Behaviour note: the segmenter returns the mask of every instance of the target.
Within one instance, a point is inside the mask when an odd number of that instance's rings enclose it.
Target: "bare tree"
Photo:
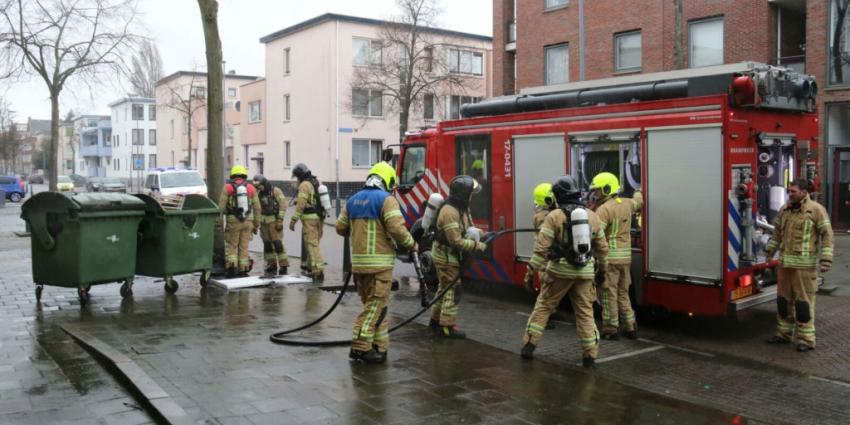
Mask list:
[[[186,130],[188,139],[187,162],[188,166],[192,168],[192,158],[194,121],[196,113],[207,106],[206,93],[206,88],[200,84],[201,80],[199,77],[201,73],[193,71],[188,83],[182,82],[178,77],[165,85],[166,95],[166,100],[160,107],[174,110],[180,113],[186,124],[184,128]]]
[[[19,77],[27,75],[34,75],[43,80],[49,92],[51,104],[51,134],[47,159],[50,190],[56,191],[57,175],[55,168],[59,139],[59,97],[66,85],[73,80],[90,86],[98,84],[128,69],[125,55],[132,48],[135,37],[132,33],[136,20],[136,0],[0,0],[0,77]]]
[[[217,200],[223,187],[224,178],[222,166],[223,144],[223,77],[223,62],[221,42],[217,23],[218,5],[217,0],[198,0],[204,33],[206,50],[208,99],[207,118],[207,143],[206,170],[208,193],[212,199]]]
[[[380,40],[368,42],[362,46],[363,50],[354,53],[358,62],[350,82],[351,94],[349,105],[354,115],[370,115],[361,113],[369,108],[371,102],[381,99],[375,93],[382,96],[389,111],[399,115],[399,137],[402,138],[409,127],[411,114],[427,95],[436,99],[439,94],[446,93],[463,94],[474,83],[469,74],[473,74],[472,70],[463,70],[459,53],[450,43],[438,41],[433,27],[439,12],[435,0],[396,0],[402,13],[380,29]],[[457,52],[452,60],[452,52]]]
[[[845,64],[850,63],[850,58],[845,50],[846,46],[845,23],[850,5],[850,0],[835,0],[829,3],[835,3],[834,16],[835,23],[832,37],[831,50],[832,59],[833,83],[844,83],[844,72],[843,68]]]
[[[675,17],[674,38],[674,57],[676,69],[683,69],[685,65],[684,42],[683,36],[684,30],[684,21],[683,4],[684,0],[673,0]]]
[[[138,49],[135,55],[132,59],[132,69],[129,75],[129,81],[136,95],[151,98],[155,98],[155,92],[156,82],[163,77],[163,66],[161,57],[157,47],[150,39],[144,39],[139,42]]]
[[[13,121],[14,117],[14,112],[10,110],[7,103],[4,99],[0,98],[0,161],[2,161],[2,170],[3,174],[10,174],[13,172],[18,150],[18,136],[17,128]]]

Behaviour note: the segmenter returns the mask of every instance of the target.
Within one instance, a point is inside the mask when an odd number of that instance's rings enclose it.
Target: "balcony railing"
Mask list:
[[[778,58],[775,65],[791,69],[797,72],[801,73],[805,73],[805,59],[806,59],[805,55],[795,55],[793,56],[787,56]]]
[[[101,145],[93,145],[83,146],[80,150],[80,155],[83,157],[111,157],[112,153],[111,151],[111,147],[99,146]]]

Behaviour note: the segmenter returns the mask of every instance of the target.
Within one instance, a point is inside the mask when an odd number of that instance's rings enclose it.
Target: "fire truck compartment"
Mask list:
[[[723,198],[722,137],[720,124],[647,129],[647,225],[648,238],[647,273],[653,278],[698,284],[719,285],[722,279],[723,207],[725,203]]]

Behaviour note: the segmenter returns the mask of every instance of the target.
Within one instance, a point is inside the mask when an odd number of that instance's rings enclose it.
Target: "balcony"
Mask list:
[[[517,35],[516,30],[516,22],[509,22],[507,28],[507,33],[506,31],[507,36],[506,51],[516,51],[516,39]]]
[[[97,144],[92,145],[84,146],[80,149],[80,155],[83,157],[112,157],[111,147],[102,146]]]

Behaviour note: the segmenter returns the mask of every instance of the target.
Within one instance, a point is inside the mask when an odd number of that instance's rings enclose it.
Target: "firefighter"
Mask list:
[[[391,288],[397,247],[408,251],[414,248],[414,240],[406,228],[398,201],[391,194],[396,184],[395,170],[387,162],[381,162],[372,167],[366,180],[365,187],[348,200],[336,222],[336,231],[341,236],[350,236],[351,246],[351,265],[358,293],[363,303],[363,308],[354,323],[350,358],[368,363],[382,363],[386,361],[389,342],[387,310]]]
[[[522,358],[533,359],[533,353],[540,340],[550,316],[565,295],[569,295],[575,316],[576,327],[582,350],[583,367],[594,367],[597,354],[599,336],[593,316],[593,304],[596,298],[594,284],[594,263],[604,268],[608,246],[598,218],[594,212],[583,208],[580,189],[573,176],[564,176],[553,182],[552,191],[558,208],[547,215],[540,229],[529,265],[533,271],[546,270],[545,277],[533,311],[529,318],[523,337]]]
[[[548,214],[555,208],[554,198],[552,192],[552,185],[548,183],[540,183],[533,189],[533,200],[535,213],[532,219],[532,225],[535,230],[535,239],[539,231],[540,227]],[[527,288],[533,290],[534,278],[534,274],[528,267],[524,280]],[[540,281],[543,281],[542,271],[538,273]]]
[[[469,209],[471,197],[480,191],[480,187],[475,179],[467,175],[458,175],[451,180],[448,199],[438,210],[436,222],[436,240],[433,245],[432,252],[433,261],[436,268],[439,283],[438,294],[457,279],[461,272],[462,257],[476,251],[481,252],[486,250],[487,245],[474,237],[480,232],[474,228]],[[432,308],[429,328],[443,337],[465,339],[465,333],[459,330],[455,323],[457,313],[456,286],[446,292],[441,302],[435,303]]]
[[[261,211],[261,220],[260,235],[263,243],[265,266],[264,274],[268,277],[287,274],[289,264],[288,257],[283,244],[283,224],[286,211],[286,198],[280,189],[272,186],[265,176],[259,174],[253,177],[253,183],[257,190]]]
[[[299,163],[293,169],[292,175],[296,178],[299,184],[296,205],[296,210],[291,219],[289,225],[290,231],[294,231],[296,223],[300,220],[302,224],[302,237],[307,249],[308,260],[306,261],[308,273],[316,280],[324,280],[324,262],[319,245],[322,236],[325,211],[322,207],[318,197],[318,190],[319,182],[304,163]]]
[[[637,339],[635,315],[629,297],[631,257],[631,234],[632,216],[641,210],[643,203],[641,191],[636,191],[632,198],[619,197],[620,187],[619,179],[613,173],[603,172],[594,177],[590,186],[591,196],[596,206],[595,211],[600,221],[601,228],[605,233],[608,245],[608,253],[601,293],[603,327],[601,335],[602,339],[611,340],[618,340],[621,326],[625,336],[630,339]]]
[[[260,224],[260,218],[261,214],[260,205],[254,186],[248,183],[248,171],[243,165],[233,165],[230,175],[231,179],[225,186],[221,194],[218,205],[220,210],[224,212],[226,219],[225,242],[225,258],[228,277],[247,276],[251,267],[251,263],[248,246],[253,234],[257,234]]]
[[[797,352],[807,352],[815,349],[815,296],[817,289],[818,273],[826,273],[831,268],[833,257],[833,233],[828,214],[824,208],[809,197],[807,180],[797,178],[788,187],[788,202],[781,208],[775,221],[775,231],[765,249],[769,259],[778,251],[780,263],[778,272],[777,325],[776,334],[766,342],[773,344],[786,344],[795,341]]]

